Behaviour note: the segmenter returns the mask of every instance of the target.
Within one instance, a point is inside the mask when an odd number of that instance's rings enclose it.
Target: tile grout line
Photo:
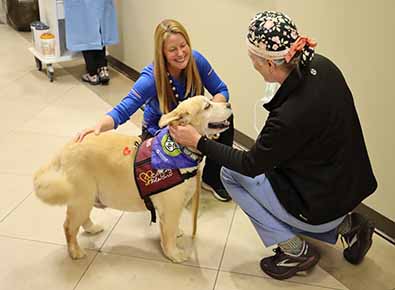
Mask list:
[[[102,250],[104,246],[104,245],[110,237],[113,232],[115,228],[119,223],[122,217],[124,216],[125,212],[126,211],[122,211],[121,215],[120,216],[116,222],[112,227],[107,236],[104,240],[102,244],[98,249],[98,252],[102,252]]]
[[[269,277],[259,275],[255,274],[247,273],[232,271],[222,271],[224,272],[233,274],[237,274],[239,275],[252,277],[264,279],[276,281],[281,281],[285,283],[290,283],[294,284],[310,286],[322,288],[326,289],[337,290],[348,290],[348,288],[339,288],[321,285],[317,284],[305,283],[296,281],[288,280],[279,280]],[[336,280],[340,282],[340,281],[336,279]],[[394,290],[395,290],[395,289],[391,289]]]
[[[25,196],[22,200],[23,201],[21,201],[13,208],[1,219],[0,220],[0,225],[4,220],[5,222],[5,219],[21,205],[25,200],[31,196],[33,192],[31,192]]]
[[[16,77],[8,82],[5,86],[2,87],[2,90],[4,90],[8,88],[10,86],[16,81],[17,81],[22,78],[29,74],[31,71],[32,70],[28,70],[26,71],[21,71],[21,75]]]
[[[31,177],[31,174],[29,173],[20,173],[16,172],[2,171],[0,169],[0,175],[8,175],[24,177]],[[32,191],[31,193],[33,193]]]
[[[42,109],[37,112],[36,113],[33,117],[28,120],[27,120],[21,124],[21,129],[23,126],[23,125],[30,121],[35,119],[38,115],[48,108],[52,106],[58,101],[60,101],[57,99],[64,97],[65,93],[66,94],[77,86],[77,85],[73,86],[56,96],[54,98],[52,101],[50,101],[44,105]],[[9,131],[10,134],[14,133],[18,131],[27,132],[20,129],[14,127],[14,129]],[[31,131],[26,131],[29,132]],[[37,132],[32,132],[35,133]]]
[[[31,130],[23,129],[25,130],[19,129],[17,129],[13,131],[8,132],[13,134],[18,133],[30,133],[35,135],[48,136],[53,137],[68,138],[72,138],[75,136],[65,135],[61,135],[52,133],[40,132],[37,130]]]
[[[98,255],[99,255],[99,251],[96,251],[96,252],[93,257],[91,261],[87,266],[83,272],[82,273],[80,277],[73,288],[73,290],[75,290],[79,285],[81,281],[93,263]]]
[[[213,290],[215,290],[217,283],[219,275],[220,274],[224,256],[228,242],[232,227],[234,223],[235,218],[238,205],[237,207],[236,203],[233,210],[233,213],[229,229],[225,242],[222,253],[219,265],[217,269],[217,271],[216,276],[214,281]]]
[[[59,243],[48,241],[38,240],[26,238],[23,238],[10,235],[0,233],[0,237],[8,238],[16,240],[26,241],[28,242],[32,242],[49,245],[54,245],[63,247],[67,248],[67,245]],[[94,251],[95,251],[95,249],[89,249],[87,250]]]
[[[40,110],[31,118],[22,123],[20,127],[11,129],[7,134],[14,134],[18,132],[18,131],[23,132],[28,132],[40,135],[46,135],[60,137],[70,137],[68,136],[62,136],[54,134],[46,134],[39,132],[36,131],[22,130],[24,124],[25,124],[30,121],[35,119],[38,115],[48,108],[52,106],[57,102],[58,102],[60,97],[61,98],[65,96],[63,95],[66,94],[77,86],[78,85],[74,85],[67,89],[65,91],[54,97],[54,99],[45,104],[41,110]],[[27,73],[20,77],[15,80],[11,81],[10,84],[17,80],[18,79],[23,77],[29,73],[27,71]]]
[[[28,75],[33,71],[29,69],[30,70],[22,71],[21,70],[21,75],[16,77],[8,82],[5,86],[2,87],[2,91],[6,90],[9,87],[15,83],[13,82],[16,82]],[[71,88],[73,88],[79,84],[76,84],[76,85]],[[59,94],[57,97],[58,97],[61,95]],[[68,90],[64,91],[67,92],[68,92]]]
[[[147,257],[135,256],[109,252],[103,251],[100,252],[103,253],[113,256],[115,256],[129,258],[136,259],[144,261],[160,263],[172,265],[182,267],[186,267],[198,269],[202,269],[212,271],[216,271],[217,269],[213,267],[213,268],[208,267],[206,266],[202,267],[197,265],[190,264],[176,263],[172,262],[169,260],[163,260]]]
[[[64,247],[67,251],[67,244],[64,244],[56,242],[40,240],[33,239],[20,237],[15,236],[7,234],[4,234],[0,232],[0,237],[23,241],[32,242],[43,244],[59,246]],[[97,248],[82,247],[84,248],[82,249],[93,252],[97,252],[100,250]]]
[[[216,270],[216,268],[205,267],[201,267],[197,265],[187,264],[178,263],[174,263],[168,260],[161,260],[153,258],[149,258],[137,256],[114,253],[103,251],[103,248],[105,244],[110,237],[111,233],[113,232],[123,216],[124,216],[124,210],[122,214],[116,223],[114,225],[107,237],[103,242],[101,246],[98,250],[99,253],[104,253],[112,255],[120,256],[124,257],[135,258],[139,259],[144,260],[159,262],[170,264],[173,264],[182,266],[186,266],[196,268],[211,270]]]
[[[88,264],[86,268],[83,272],[73,288],[73,290],[74,290],[77,288],[87,272],[94,262],[99,254],[102,253],[102,249],[104,245],[109,238],[113,231],[120,221],[124,214],[124,210],[116,222],[112,227],[107,236],[104,240],[101,245],[97,250],[96,253],[89,264]]]

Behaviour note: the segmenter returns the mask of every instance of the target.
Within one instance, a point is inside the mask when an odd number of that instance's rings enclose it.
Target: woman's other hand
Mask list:
[[[78,133],[74,139],[74,141],[79,143],[82,142],[85,137],[86,136],[92,133],[96,135],[98,135],[102,132],[104,132],[110,130],[114,128],[114,122],[111,116],[106,115],[96,126],[92,128],[88,128]]]
[[[86,136],[94,132],[95,132],[95,135],[99,135],[100,134],[100,130],[97,134],[95,128],[87,128],[82,131],[77,133],[76,138],[75,136],[74,141],[78,143],[82,142],[82,141],[85,137]]]

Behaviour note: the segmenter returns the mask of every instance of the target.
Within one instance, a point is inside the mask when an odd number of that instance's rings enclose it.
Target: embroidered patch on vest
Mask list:
[[[159,133],[152,142],[152,164],[153,168],[160,169],[166,169],[185,168],[196,167],[201,160],[200,156],[192,152],[185,147],[180,147],[171,137],[169,133],[168,128],[163,128]]]
[[[155,169],[152,164],[151,160],[152,152],[152,144],[154,137],[143,142],[137,151],[134,166],[135,177],[136,183],[138,187],[140,195],[142,199],[149,196],[160,192],[166,190],[179,184],[184,181],[183,177],[179,169]]]

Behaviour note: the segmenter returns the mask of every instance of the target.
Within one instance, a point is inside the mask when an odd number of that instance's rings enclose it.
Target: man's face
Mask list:
[[[266,82],[273,82],[275,81],[273,78],[272,69],[270,65],[269,66],[269,61],[260,57],[249,51],[248,50],[248,54],[254,67],[263,77]]]

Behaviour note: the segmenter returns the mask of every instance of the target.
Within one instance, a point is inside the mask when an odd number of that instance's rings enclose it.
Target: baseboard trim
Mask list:
[[[355,210],[370,219],[373,220],[376,226],[376,234],[377,234],[391,243],[395,245],[395,222],[386,217],[368,206],[362,203]],[[123,63],[110,55],[107,55],[107,59],[109,63],[112,67],[128,77],[135,82],[141,74],[134,69]],[[252,147],[255,142],[253,139],[241,132],[235,129],[235,142],[241,148],[247,150]]]
[[[234,135],[234,139],[237,144],[246,150],[254,145],[255,141],[253,139],[241,132],[236,129],[235,130]]]
[[[117,59],[110,55],[107,55],[106,57],[109,64],[115,69],[129,78],[134,81],[135,81],[139,78],[140,74],[139,72],[134,69],[123,63]]]
[[[362,214],[366,217],[375,222],[376,226],[376,233],[394,245],[395,245],[395,225],[394,221],[393,221],[366,205],[362,203],[355,210],[355,212],[358,212]]]

